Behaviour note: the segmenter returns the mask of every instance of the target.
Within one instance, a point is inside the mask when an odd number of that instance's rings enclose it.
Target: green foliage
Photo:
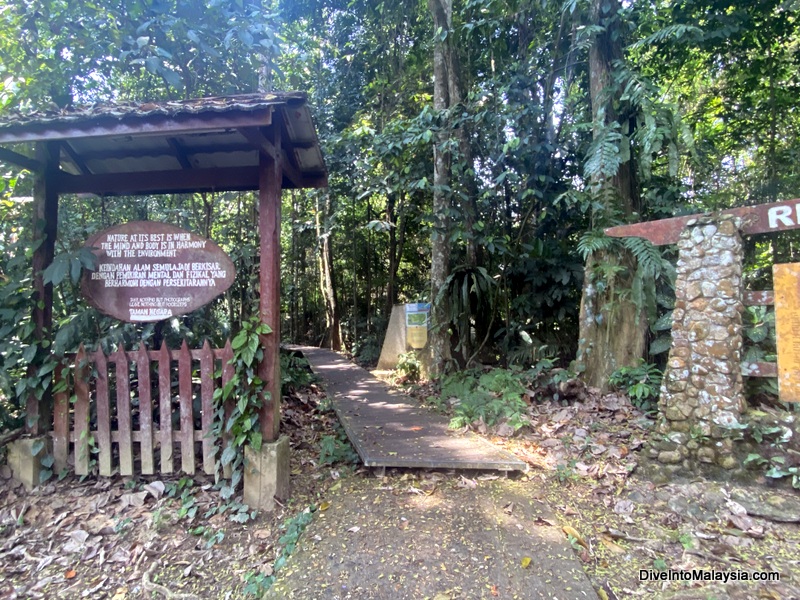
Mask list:
[[[324,435],[320,440],[320,450],[319,465],[332,465],[340,463],[347,464],[353,464],[359,462],[359,456],[349,441],[344,431],[340,428],[335,435]]]
[[[787,445],[792,437],[792,430],[788,427],[781,425],[773,419],[762,420],[769,415],[760,411],[751,411],[748,415],[750,419],[731,430],[731,438],[735,440],[744,439],[746,435],[759,445],[759,452],[750,453],[744,460],[744,464],[761,470],[769,478],[776,479],[791,478],[791,484],[795,489],[800,489],[800,464],[791,449],[787,449]]]
[[[442,379],[441,402],[454,402],[454,414],[449,426],[454,429],[470,426],[477,421],[482,421],[489,426],[493,426],[504,420],[516,430],[526,424],[527,404],[522,397],[526,390],[521,372],[502,369],[495,369],[481,375],[473,371],[461,372],[446,376]]]
[[[0,251],[4,257],[0,270],[0,430],[17,427],[22,425],[26,400],[31,395],[42,401],[52,390],[52,375],[59,362],[52,352],[49,341],[42,342],[38,339],[32,317],[32,312],[35,300],[31,268],[31,259],[34,248],[32,231],[27,225],[32,219],[29,204],[10,199],[19,182],[17,177],[9,177],[4,180],[5,186],[0,198]],[[76,266],[69,257],[59,254],[56,258],[60,268],[49,270],[49,281],[57,285],[72,275],[76,281],[83,265],[79,259]]]
[[[628,161],[630,156],[622,151],[627,148],[623,143],[623,137],[619,130],[620,124],[615,122],[605,125],[605,109],[600,109],[598,117],[599,124],[594,128],[600,133],[594,137],[587,153],[587,157],[584,167],[584,177],[588,180],[595,182],[602,182],[615,176],[618,172],[621,164]]]
[[[421,376],[422,370],[422,364],[416,351],[413,350],[399,355],[396,371],[402,378],[405,382],[418,382]]]
[[[635,405],[643,410],[652,410],[659,396],[662,376],[662,372],[656,365],[647,363],[643,359],[635,366],[623,367],[615,371],[609,378],[609,383],[616,388],[628,394]]]
[[[785,457],[780,455],[774,455],[768,458],[763,457],[762,454],[750,453],[744,461],[744,465],[752,465],[759,469],[764,471],[766,476],[773,479],[779,479],[791,477],[791,485],[796,489],[800,489],[800,466],[787,466]]]
[[[0,10],[0,109],[6,113],[112,100],[144,100],[252,92],[260,88],[308,91],[329,171],[331,210],[320,210],[323,191],[285,193],[282,234],[287,253],[280,272],[289,338],[317,345],[326,332],[325,300],[319,290],[317,216],[325,239],[331,243],[334,280],[347,345],[364,361],[374,360],[392,303],[426,298],[431,234],[447,236],[453,269],[442,299],[460,367],[476,360],[529,367],[542,358],[539,348],[568,362],[576,352],[585,257],[599,258],[586,273],[596,284],[641,307],[658,336],[650,346],[651,355],[663,355],[669,344],[665,322],[673,273],[668,253],[636,240],[612,241],[601,234],[602,226],[792,197],[800,183],[800,114],[796,109],[800,72],[796,58],[800,23],[782,0],[724,5],[710,0],[687,0],[680,3],[624,3],[619,13],[609,4],[597,23],[588,2],[498,2],[474,0],[454,5],[452,29],[434,34],[453,42],[464,88],[460,104],[447,112],[432,109],[431,18],[424,3],[401,0],[391,3],[213,1],[199,11],[177,0],[136,3],[19,0]],[[38,347],[30,330],[32,216],[24,205],[0,208],[0,241],[3,258],[0,281],[0,424],[17,425],[22,422],[22,400],[30,394],[46,397],[55,365],[49,354],[69,352],[87,338],[107,349],[130,348],[134,341],[219,340],[235,335],[254,307],[258,259],[253,198],[245,193],[176,195],[157,202],[152,198],[62,198],[57,258],[44,275],[56,284],[54,347]],[[79,249],[85,235],[115,223],[138,218],[174,222],[214,238],[230,253],[238,273],[226,297],[190,316],[157,325],[118,325],[84,306],[73,288],[79,268],[89,268]],[[605,114],[592,115],[587,53],[597,41],[621,44],[604,92],[610,100]],[[432,145],[442,139],[454,175],[448,188],[450,228],[436,232],[432,222]],[[797,258],[797,234],[788,232],[763,242],[755,272],[764,268],[761,254],[785,263]],[[632,205],[624,209],[610,187],[624,165],[632,166]],[[746,328],[749,357],[774,354],[760,324]],[[758,380],[759,391],[774,391],[774,381]],[[29,181],[21,181],[20,195],[30,195]],[[464,148],[457,141],[461,130],[467,132]]]
[[[694,546],[694,537],[688,533],[684,533],[679,536],[679,541],[685,550],[691,550]]]
[[[559,463],[556,468],[556,477],[560,483],[566,483],[575,481],[579,479],[579,475],[575,472],[575,467],[577,463],[577,459],[572,459],[565,463]]]
[[[291,389],[306,387],[317,381],[317,378],[311,370],[307,360],[293,353],[281,351],[280,355],[281,367],[282,393],[285,394]]]
[[[745,346],[743,359],[745,362],[774,361],[776,356],[775,314],[765,306],[747,306],[743,316],[743,331]]]
[[[377,364],[382,350],[382,338],[375,335],[367,335],[357,340],[353,347],[353,353],[356,359],[359,364],[371,366]]]
[[[0,106],[30,107],[45,105],[48,101],[62,107],[77,101],[107,100],[112,97],[193,97],[223,93],[257,91],[260,68],[273,73],[279,51],[276,28],[280,18],[261,2],[207,2],[201,11],[176,0],[143,3],[107,2],[103,4],[46,0],[22,0],[0,11],[0,69]]]
[[[265,324],[261,323],[256,316],[242,324],[242,328],[230,344],[234,355],[230,362],[234,369],[234,374],[230,381],[214,391],[215,413],[213,432],[217,437],[227,432],[231,437],[231,445],[223,450],[221,460],[217,462],[218,468],[231,464],[232,474],[230,485],[223,485],[221,491],[223,499],[231,497],[242,476],[242,467],[244,459],[244,447],[249,446],[258,453],[263,440],[259,424],[259,416],[263,398],[268,400],[269,396],[264,383],[257,374],[257,368],[264,355],[260,342],[260,336],[271,334],[271,329]],[[229,398],[235,401],[230,415],[226,421],[224,405]]]
[[[200,537],[204,540],[206,549],[209,549],[224,539],[225,535],[225,531],[222,529],[215,529],[210,526],[201,525],[197,527],[188,529],[190,534]]]
[[[743,320],[743,362],[753,363],[758,362],[776,362],[777,356],[775,325],[775,315],[774,311],[765,306],[747,306],[742,316]],[[752,397],[758,394],[763,394],[775,398],[779,396],[777,378],[760,378],[747,378],[746,385],[748,396]]]
[[[245,574],[244,578],[245,586],[243,591],[245,595],[250,595],[259,598],[263,597],[270,588],[274,582],[274,576],[254,571],[252,571]]]
[[[245,575],[245,594],[260,597],[264,595],[274,583],[276,574],[285,566],[286,562],[295,549],[300,537],[305,529],[312,520],[317,507],[311,506],[300,513],[283,524],[284,533],[279,539],[280,548],[272,569],[272,575],[256,572],[250,572]]]

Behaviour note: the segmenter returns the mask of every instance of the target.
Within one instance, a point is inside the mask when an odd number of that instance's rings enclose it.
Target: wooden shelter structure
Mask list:
[[[264,357],[258,371],[271,396],[263,405],[260,420],[264,441],[277,440],[280,420],[280,364],[279,360],[280,304],[280,229],[281,189],[327,187],[327,173],[305,94],[292,92],[218,97],[180,101],[115,104],[22,116],[0,123],[0,161],[23,167],[35,173],[34,194],[35,243],[41,240],[33,255],[36,300],[33,317],[38,338],[45,341],[52,336],[52,285],[44,285],[42,272],[54,259],[60,194],[130,195],[258,190],[260,265],[260,320],[275,332],[262,337]],[[47,402],[40,402],[33,396],[27,401],[28,431],[35,436],[48,432],[52,422]]]

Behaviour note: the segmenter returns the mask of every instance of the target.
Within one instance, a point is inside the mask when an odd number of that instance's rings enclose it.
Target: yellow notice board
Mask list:
[[[427,326],[409,326],[407,329],[407,341],[409,346],[414,349],[421,349],[426,346],[428,337],[428,330]]]
[[[426,346],[428,339],[428,325],[430,310],[430,304],[426,303],[412,303],[405,305],[406,323],[407,345],[414,349],[421,349]]]
[[[790,264],[775,264],[773,268],[778,364],[778,378],[780,399],[785,402],[800,402],[800,262]]]

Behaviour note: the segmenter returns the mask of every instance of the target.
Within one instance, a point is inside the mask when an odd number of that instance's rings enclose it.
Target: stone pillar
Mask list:
[[[678,241],[679,257],[677,265],[676,298],[672,329],[672,344],[663,380],[659,405],[662,419],[657,430],[664,436],[664,442],[657,445],[659,462],[670,464],[682,463],[689,468],[694,459],[732,469],[736,464],[731,455],[730,428],[739,424],[745,405],[741,369],[742,329],[742,246],[738,218],[731,216],[699,217],[689,222]]]

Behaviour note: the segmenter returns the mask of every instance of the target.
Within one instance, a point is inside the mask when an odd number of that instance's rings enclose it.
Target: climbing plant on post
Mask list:
[[[451,200],[450,187],[452,159],[448,144],[447,127],[440,127],[435,137],[434,148],[433,226],[431,236],[431,299],[442,298],[432,307],[433,329],[429,338],[432,358],[431,369],[434,374],[442,372],[451,358],[448,324],[449,313],[446,296],[441,293],[450,271],[450,241],[449,237]],[[450,104],[449,69],[452,65],[451,55],[453,51],[451,34],[452,24],[452,0],[427,0],[432,15],[434,28],[434,55],[433,59],[434,81],[434,106],[441,120]]]
[[[591,216],[595,227],[610,215],[619,214],[627,218],[638,211],[638,189],[631,151],[633,119],[618,108],[621,94],[615,85],[613,71],[622,58],[619,0],[590,0],[591,23],[598,31],[589,50],[590,95],[593,123],[593,141],[584,168],[596,209]],[[615,370],[633,363],[644,355],[647,323],[641,310],[630,294],[636,271],[636,260],[627,250],[605,246],[587,250],[580,313],[578,360],[587,384],[603,389],[607,387],[609,378]]]

